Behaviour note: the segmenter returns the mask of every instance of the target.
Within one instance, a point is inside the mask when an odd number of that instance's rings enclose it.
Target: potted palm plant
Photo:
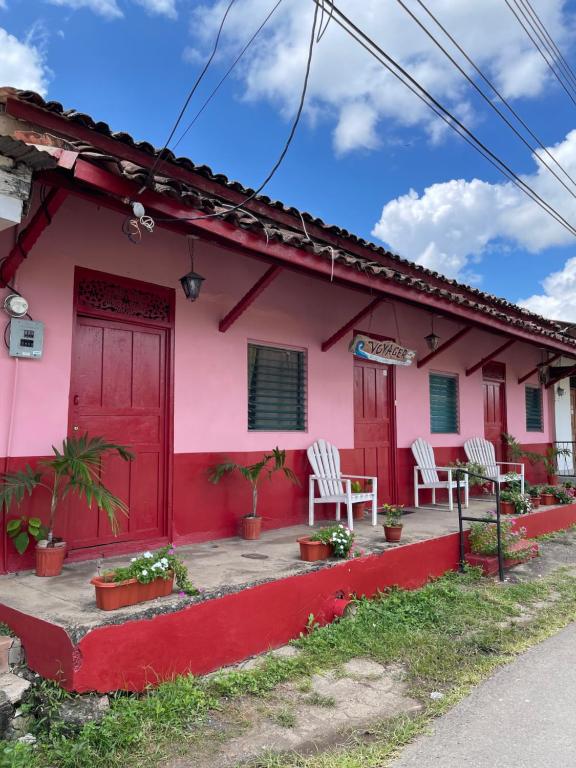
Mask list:
[[[57,514],[66,496],[71,493],[86,500],[90,508],[94,502],[98,509],[105,512],[115,535],[118,531],[117,513],[128,514],[128,510],[124,502],[113,494],[102,484],[101,467],[103,457],[113,452],[128,462],[134,458],[127,448],[107,441],[102,437],[90,437],[86,435],[79,437],[71,437],[63,440],[61,452],[53,446],[54,457],[39,462],[34,470],[28,463],[23,470],[4,474],[0,483],[0,505],[4,503],[8,512],[13,503],[19,507],[26,496],[41,488],[48,492],[50,497],[50,507],[48,523],[44,526],[38,518],[22,518],[8,520],[6,528],[7,533],[21,554],[26,550],[32,539],[36,541],[36,573],[39,577],[60,575],[66,551],[66,542],[54,536]]]
[[[263,475],[271,479],[273,474],[279,471],[290,481],[295,484],[300,484],[298,479],[290,468],[285,466],[286,452],[276,447],[271,454],[265,454],[260,461],[250,465],[242,465],[232,462],[223,462],[210,469],[209,481],[216,484],[226,475],[237,472],[250,483],[252,494],[252,510],[242,518],[242,527],[241,532],[244,539],[255,540],[260,538],[262,519],[257,513],[258,497],[258,485]]]

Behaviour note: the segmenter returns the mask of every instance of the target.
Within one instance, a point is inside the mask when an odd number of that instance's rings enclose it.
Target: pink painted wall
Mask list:
[[[199,301],[193,304],[185,301],[177,279],[190,268],[184,239],[159,230],[145,237],[141,246],[131,245],[121,232],[122,217],[70,197],[18,273],[17,286],[29,301],[32,316],[46,323],[45,351],[42,361],[14,361],[3,348],[0,354],[0,456],[32,456],[45,454],[66,433],[73,312],[72,296],[75,264],[176,288],[175,397],[175,452],[182,453],[266,450],[277,444],[288,449],[306,448],[316,438],[325,437],[343,448],[353,448],[352,357],[347,350],[348,337],[323,354],[319,345],[368,302],[366,296],[299,275],[283,273],[225,335],[218,332],[217,323],[266,269],[264,264],[197,241],[195,268],[207,278]],[[427,367],[397,369],[398,447],[408,447],[414,438],[422,435],[437,446],[461,445],[467,437],[483,433],[482,372],[466,378],[463,370],[502,342],[499,338],[476,330]],[[246,412],[247,340],[263,341],[308,350],[309,392],[307,433],[248,433]],[[539,360],[538,348],[519,343],[505,353],[508,379],[508,428],[521,442],[536,443],[552,440],[550,414],[546,407],[544,433],[525,433],[524,390],[515,380]],[[432,370],[460,374],[460,433],[456,435],[429,435],[428,372]],[[422,355],[426,353],[424,337],[430,330],[428,316],[416,308],[398,305],[395,319],[391,304],[384,304],[360,325],[363,330],[394,337],[398,326],[400,341]],[[445,340],[458,329],[458,324],[439,318],[435,330]],[[7,254],[13,242],[13,231],[0,232],[0,257]]]

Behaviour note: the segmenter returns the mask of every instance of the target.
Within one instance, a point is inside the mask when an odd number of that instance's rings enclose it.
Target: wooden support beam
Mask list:
[[[568,378],[571,376],[576,374],[576,365],[568,368],[562,367],[562,374],[552,379],[546,383],[546,389],[548,389],[563,379]]]
[[[471,367],[466,370],[466,377],[471,375],[484,365],[491,361],[508,348],[515,343],[515,339],[508,339],[507,341],[497,348],[491,353],[483,358],[477,363]]]
[[[533,375],[538,372],[540,366],[536,366],[530,370],[522,376],[518,378],[518,384],[522,383],[528,379]],[[555,361],[563,355],[561,353],[557,353],[552,355],[548,360],[544,361],[541,365],[545,366],[550,364]]]
[[[328,339],[322,343],[321,347],[322,351],[327,351],[352,329],[359,322],[384,301],[380,298],[377,298],[372,301],[362,310],[358,313],[348,322],[337,331]]]
[[[417,367],[420,368],[449,348],[466,335],[473,329],[469,326],[466,326],[461,329],[449,339],[440,345],[423,358],[417,362]]]
[[[12,281],[21,263],[26,259],[32,248],[45,229],[49,226],[58,210],[67,196],[69,191],[59,187],[53,187],[44,201],[39,207],[28,224],[20,233],[16,243],[6,258],[0,265],[0,287],[4,287]]]
[[[227,331],[255,300],[273,281],[283,270],[282,267],[274,265],[269,268],[263,275],[219,323],[219,331],[223,333]]]

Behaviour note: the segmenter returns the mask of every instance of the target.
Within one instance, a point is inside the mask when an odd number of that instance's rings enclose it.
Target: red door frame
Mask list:
[[[174,449],[174,338],[175,316],[175,289],[122,276],[75,266],[73,304],[73,328],[71,350],[71,367],[67,432],[70,437],[73,433],[73,398],[74,354],[77,337],[77,317],[81,316],[107,320],[115,320],[129,324],[166,330],[165,378],[166,386],[165,399],[164,456],[165,466],[163,496],[164,500],[164,524],[165,534],[158,544],[171,541],[173,536],[173,481]],[[80,306],[78,289],[81,280],[86,278],[99,279],[116,285],[162,297],[168,304],[168,320],[148,318],[121,314],[110,310],[84,306]],[[133,542],[121,542],[86,548],[77,552],[89,553],[92,549],[117,554],[141,548],[145,540]]]
[[[507,415],[507,404],[506,365],[505,363],[493,361],[482,367],[482,382],[497,383],[500,385],[500,396],[501,422],[504,428],[502,431],[506,433],[508,428]],[[504,440],[500,439],[501,451],[501,461],[507,461],[507,448]]]
[[[389,394],[391,406],[390,421],[390,466],[392,502],[397,504],[398,498],[398,476],[397,469],[398,465],[396,400],[396,366],[390,364],[389,389]],[[360,334],[369,336],[380,341],[396,341],[391,336],[385,336],[364,330],[354,329],[353,335]]]

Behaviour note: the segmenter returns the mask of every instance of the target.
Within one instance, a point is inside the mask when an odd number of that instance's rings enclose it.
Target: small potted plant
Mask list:
[[[367,502],[358,502],[353,505],[353,516],[354,520],[360,520],[364,519],[367,508],[370,504]],[[362,482],[356,480],[351,483],[351,491],[354,493],[364,493],[364,488]]]
[[[574,491],[571,487],[562,486],[554,488],[554,493],[555,501],[560,504],[567,504],[574,503]]]
[[[533,510],[539,508],[541,499],[540,498],[540,485],[529,486],[528,493],[531,499],[532,506]]]
[[[300,546],[301,559],[308,562],[315,561],[324,560],[331,556],[338,558],[348,558],[351,554],[353,548],[355,537],[353,532],[347,526],[337,523],[320,529],[311,535],[299,538],[298,542]]]
[[[242,518],[242,526],[241,531],[243,539],[254,540],[259,539],[261,531],[262,519],[257,513],[258,497],[258,485],[263,475],[271,479],[274,473],[281,471],[290,482],[299,485],[299,481],[292,470],[285,466],[286,452],[276,447],[271,454],[266,454],[259,462],[249,465],[242,465],[231,462],[223,462],[210,469],[209,481],[217,485],[224,476],[236,471],[250,483],[252,494],[252,510]]]
[[[470,553],[466,554],[465,559],[472,566],[481,567],[486,575],[496,573],[498,569],[498,545],[496,519],[492,512],[487,519],[493,522],[473,522],[470,527],[468,542],[470,549]],[[538,544],[525,539],[526,528],[515,529],[513,520],[501,520],[501,539],[504,567],[508,568],[526,561],[538,554]]]
[[[198,591],[189,580],[187,569],[171,545],[156,552],[146,552],[139,556],[132,558],[129,566],[116,568],[92,579],[91,583],[95,586],[96,604],[99,609],[108,611],[169,595],[173,590],[174,579],[180,592],[186,595],[197,595]]]
[[[550,506],[556,504],[556,498],[555,494],[556,488],[551,485],[545,485],[541,487],[540,499],[543,506]]]
[[[515,506],[514,502],[515,492],[511,490],[504,490],[500,492],[500,510],[501,514],[515,514]]]
[[[403,527],[401,520],[403,512],[403,505],[394,505],[386,504],[382,506],[386,516],[385,522],[383,525],[386,542],[396,542],[400,541]]]
[[[31,496],[36,489],[47,491],[50,497],[49,523],[43,527],[36,518],[9,519],[6,526],[7,533],[20,553],[26,550],[32,539],[36,541],[36,576],[55,576],[60,574],[66,552],[66,542],[54,535],[57,514],[64,498],[70,493],[85,499],[89,507],[95,502],[98,509],[106,513],[115,536],[118,531],[117,513],[128,514],[128,510],[124,502],[109,491],[104,485],[101,478],[102,459],[109,454],[116,454],[124,460],[131,461],[134,457],[127,448],[107,441],[102,437],[90,437],[86,436],[64,438],[61,451],[53,447],[54,457],[38,462],[36,470],[27,464],[23,470],[4,474],[0,483],[0,505],[4,503],[8,512],[13,502],[19,507],[27,494]]]

